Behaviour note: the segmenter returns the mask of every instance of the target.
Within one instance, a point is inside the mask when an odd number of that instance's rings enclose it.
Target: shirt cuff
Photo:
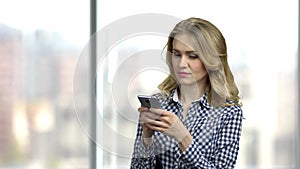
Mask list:
[[[152,141],[151,144],[147,147],[146,148],[143,142],[143,141],[142,137],[139,141],[139,154],[140,156],[138,157],[143,158],[147,158],[153,156],[154,156],[154,147]]]

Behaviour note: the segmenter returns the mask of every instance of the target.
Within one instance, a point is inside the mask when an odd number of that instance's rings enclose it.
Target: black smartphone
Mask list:
[[[157,99],[150,96],[144,95],[139,95],[137,96],[140,102],[143,107],[154,108],[162,109],[161,108],[161,106]]]

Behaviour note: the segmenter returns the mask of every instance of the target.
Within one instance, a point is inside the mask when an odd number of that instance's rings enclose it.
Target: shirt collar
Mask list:
[[[174,89],[174,92],[172,97],[173,101],[178,102],[179,102],[178,89],[176,89],[178,88]]]
[[[212,106],[208,103],[207,98],[207,93],[205,92],[202,97],[198,98],[200,99],[194,101],[194,102],[198,102],[201,106],[203,106],[207,108],[212,108]],[[175,102],[180,103],[178,93],[178,88],[177,88],[173,89],[173,90],[170,95],[170,99],[171,99]]]

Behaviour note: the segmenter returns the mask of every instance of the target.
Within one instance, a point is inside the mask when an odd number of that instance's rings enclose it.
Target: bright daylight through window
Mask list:
[[[208,20],[217,26],[225,36],[228,52],[228,60],[240,92],[244,119],[236,169],[252,169],[273,168],[294,169],[299,158],[297,151],[300,137],[297,133],[299,124],[295,119],[299,118],[297,93],[299,89],[298,78],[298,15],[299,5],[297,0],[249,0],[245,1],[229,0],[162,1],[156,0],[144,2],[133,0],[120,1],[116,0],[97,0],[97,22],[90,24],[90,1],[82,0],[2,0],[0,8],[0,169],[14,168],[31,169],[41,168],[46,169],[65,169],[82,168],[87,169],[94,164],[100,169],[129,168],[131,160],[139,115],[137,109],[140,105],[136,96],[140,94],[152,94],[158,91],[157,85],[161,83],[169,73],[165,58],[168,33],[179,20],[191,17],[198,17]],[[94,39],[96,43],[96,57],[90,58],[90,46]],[[97,34],[90,36],[90,26],[97,23]],[[96,119],[92,119],[90,111],[94,102],[96,107]],[[96,154],[91,154],[91,141],[96,143]],[[96,72],[90,72],[91,60],[96,67]],[[94,128],[90,128],[91,119],[97,121]],[[93,79],[89,78],[92,73],[97,74]],[[90,131],[94,132],[92,137]]]

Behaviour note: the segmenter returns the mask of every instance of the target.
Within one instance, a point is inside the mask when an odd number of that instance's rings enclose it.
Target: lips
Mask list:
[[[178,72],[178,75],[182,77],[185,77],[190,75],[192,73],[184,72]]]

